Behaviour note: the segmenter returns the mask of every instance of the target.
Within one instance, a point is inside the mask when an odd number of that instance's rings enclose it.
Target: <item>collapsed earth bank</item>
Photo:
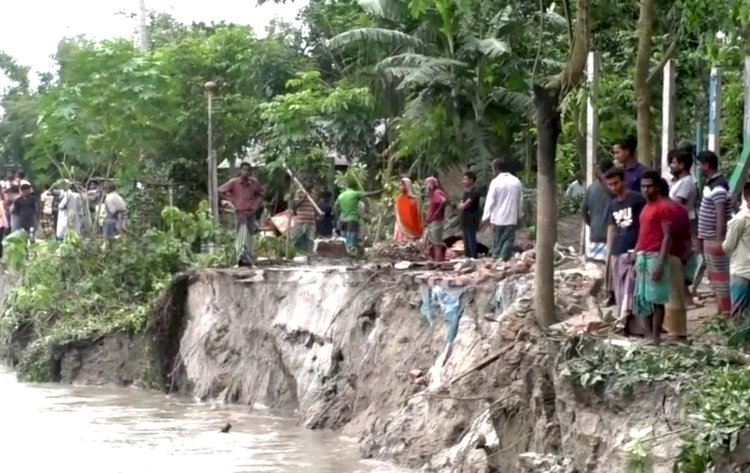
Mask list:
[[[622,401],[582,389],[559,370],[560,343],[541,334],[533,323],[531,275],[527,272],[429,271],[311,266],[237,270],[208,270],[178,275],[157,308],[148,336],[118,333],[58,345],[50,355],[50,378],[64,382],[98,384],[135,384],[246,405],[259,404],[296,412],[307,428],[330,428],[359,439],[362,455],[428,471],[485,472],[540,471],[625,472],[621,446],[627,442],[631,428],[652,425],[656,434],[668,434],[680,425],[677,399],[666,383],[638,387],[626,407]],[[557,273],[559,313],[576,314],[584,309],[591,280],[579,269]],[[672,471],[678,438],[672,435],[651,452],[656,471]],[[2,348],[7,358],[15,359],[34,336],[20,334]],[[523,465],[557,463],[560,469],[528,466]],[[553,455],[523,455],[526,451]]]

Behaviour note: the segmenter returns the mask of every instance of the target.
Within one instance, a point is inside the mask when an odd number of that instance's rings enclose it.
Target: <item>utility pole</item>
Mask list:
[[[213,102],[214,96],[218,88],[216,82],[210,81],[205,83],[204,90],[207,98],[208,140],[207,146],[208,152],[207,160],[208,166],[208,201],[211,214],[216,223],[219,223],[218,197],[218,184],[216,154],[214,147],[213,124]]]
[[[149,44],[148,24],[147,21],[148,15],[145,3],[145,0],[140,0],[140,14],[139,43],[139,47],[142,52],[146,52],[150,49]]]

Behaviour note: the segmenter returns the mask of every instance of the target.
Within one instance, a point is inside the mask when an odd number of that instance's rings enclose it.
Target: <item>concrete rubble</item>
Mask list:
[[[571,459],[551,454],[541,454],[533,452],[527,452],[519,455],[519,467],[521,473],[578,473]]]

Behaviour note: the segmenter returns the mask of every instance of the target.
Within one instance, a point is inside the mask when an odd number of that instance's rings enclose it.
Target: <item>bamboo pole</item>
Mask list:
[[[285,170],[294,182],[300,189],[319,215],[323,215],[323,212],[318,206],[313,198],[307,191],[301,183],[292,172],[286,164],[282,164]],[[290,203],[294,200],[290,198]]]

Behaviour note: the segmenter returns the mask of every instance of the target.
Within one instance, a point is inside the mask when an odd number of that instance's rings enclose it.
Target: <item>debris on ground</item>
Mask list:
[[[314,243],[314,248],[313,253],[317,256],[324,258],[330,258],[335,259],[348,257],[348,255],[344,238],[332,238],[330,239],[316,239]]]
[[[409,261],[425,261],[428,255],[427,248],[423,242],[410,242],[404,243],[396,242],[392,240],[376,242],[374,246],[366,250],[367,259],[372,260]]]
[[[544,454],[533,452],[527,452],[519,455],[519,467],[523,473],[572,473],[576,471],[575,465],[571,459],[556,455],[550,454]]]

